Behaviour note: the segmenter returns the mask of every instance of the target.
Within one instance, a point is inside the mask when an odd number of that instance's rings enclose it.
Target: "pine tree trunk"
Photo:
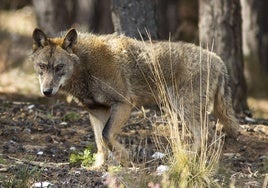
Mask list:
[[[240,114],[244,113],[248,111],[247,98],[247,89],[245,80],[243,72],[244,67],[243,64],[242,43],[241,18],[241,13],[240,0],[213,0],[215,1],[207,0],[199,0],[199,35],[202,46],[206,47],[207,45],[211,47],[213,43],[214,45],[213,51],[221,57],[225,63],[228,69],[231,80],[232,96],[233,101],[233,105],[235,112]]]
[[[32,2],[34,6],[34,7],[37,17],[38,26],[42,28],[42,30],[46,32],[48,35],[52,36],[56,34],[61,31],[65,30],[69,28],[73,22],[74,16],[75,18],[72,5],[74,5],[72,1],[68,0],[63,1],[61,0],[33,0]]]
[[[256,96],[262,95],[266,95],[268,94],[262,91],[267,91],[268,85],[268,10],[268,5],[265,1],[255,0],[241,0],[242,9],[243,27],[243,51],[245,59],[245,64],[247,68],[247,76],[249,91],[252,94]]]
[[[149,0],[111,0],[112,14],[112,18],[114,26],[114,30],[118,33],[122,33],[126,35],[134,38],[141,39],[141,35],[144,39],[148,39],[148,35],[146,31],[147,30],[149,34],[150,34],[152,39],[154,39],[158,37],[155,8],[155,1]]]
[[[110,0],[94,0],[96,1],[95,4],[96,4],[95,8],[94,21],[94,26],[95,26],[93,31],[97,33],[103,34],[112,33],[114,32],[112,20],[111,15],[111,4]]]

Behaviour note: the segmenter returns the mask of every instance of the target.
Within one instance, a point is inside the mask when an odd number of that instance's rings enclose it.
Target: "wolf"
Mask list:
[[[193,123],[193,119],[198,119],[201,113],[212,112],[223,126],[226,134],[235,138],[240,132],[240,127],[236,120],[231,100],[230,82],[225,64],[216,54],[193,44],[181,42],[152,42],[141,41],[122,35],[111,34],[107,35],[97,35],[89,33],[81,33],[73,28],[57,37],[50,38],[41,30],[37,28],[33,31],[33,52],[30,58],[33,62],[35,70],[39,78],[41,93],[45,96],[50,97],[56,94],[60,90],[77,98],[89,111],[89,118],[94,132],[97,149],[96,160],[91,169],[100,168],[107,160],[109,149],[114,154],[121,164],[126,166],[130,165],[129,155],[126,149],[115,139],[119,132],[129,118],[133,108],[156,105],[159,92],[152,65],[159,65],[166,87],[171,98],[178,99],[183,103],[184,115],[196,141],[201,137],[197,120]],[[207,96],[207,108],[204,102]],[[210,63],[206,63],[202,60],[209,60]],[[176,92],[172,91],[176,88]]]

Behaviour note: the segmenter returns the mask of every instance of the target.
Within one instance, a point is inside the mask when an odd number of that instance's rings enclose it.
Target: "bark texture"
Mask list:
[[[112,33],[114,32],[112,19],[111,14],[111,4],[110,0],[94,0],[95,2],[95,11],[93,23],[91,29],[93,32],[103,34]]]
[[[213,1],[209,0],[199,0],[199,35],[201,44],[205,47],[208,45],[210,48],[214,43],[213,51],[217,53],[221,57],[225,63],[228,69],[230,75],[232,92],[233,105],[235,112],[240,114],[248,111],[247,98],[247,89],[245,80],[243,72],[244,68],[243,64],[242,43],[242,34],[241,25],[242,21],[241,16],[241,11],[240,0],[217,0]]]
[[[155,6],[155,1],[149,0],[111,0],[112,12],[112,18],[115,32],[122,33],[126,35],[134,38],[141,39],[141,35],[145,39],[149,38],[146,30],[150,33],[152,39],[158,38],[158,35],[156,19],[157,18]]]

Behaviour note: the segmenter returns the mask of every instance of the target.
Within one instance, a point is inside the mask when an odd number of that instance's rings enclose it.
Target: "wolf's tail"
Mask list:
[[[237,120],[235,116],[234,110],[231,101],[232,101],[231,94],[230,82],[229,78],[227,74],[224,74],[220,76],[219,80],[219,84],[217,88],[216,95],[214,103],[214,111],[215,115],[219,120],[220,123],[224,126],[223,128],[226,134],[231,137],[235,138],[239,135],[240,131],[240,127]]]

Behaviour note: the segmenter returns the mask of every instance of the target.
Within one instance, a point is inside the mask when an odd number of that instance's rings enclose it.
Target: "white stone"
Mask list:
[[[156,171],[157,175],[161,175],[165,173],[165,172],[169,170],[169,167],[166,165],[161,165],[157,167]]]
[[[38,153],[37,151],[37,155],[43,155],[45,153],[43,151],[39,151]]]
[[[51,187],[53,184],[47,181],[43,181],[45,182],[37,182],[33,184],[32,184],[31,188],[44,188]]]
[[[166,156],[165,155],[165,154],[160,152],[155,152],[152,156],[152,158],[157,159],[161,159]]]

